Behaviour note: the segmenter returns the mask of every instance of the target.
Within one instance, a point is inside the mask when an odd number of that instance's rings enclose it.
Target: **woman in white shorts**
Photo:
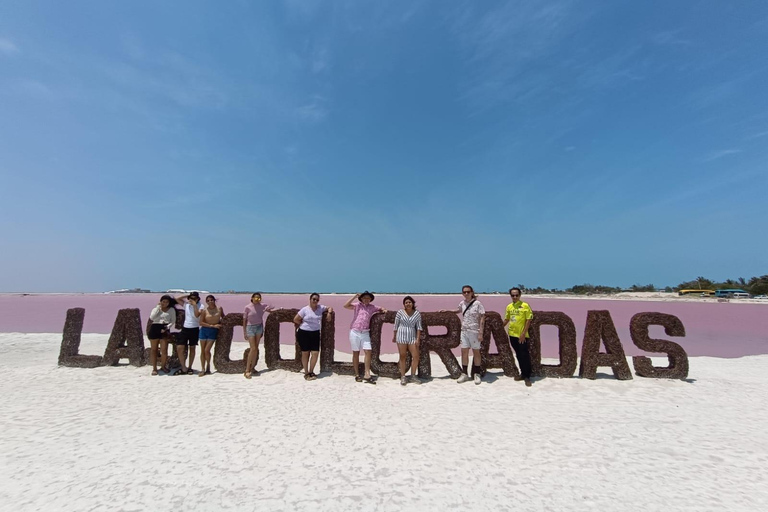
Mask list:
[[[417,371],[419,363],[419,343],[423,328],[420,314],[415,307],[415,300],[410,296],[406,296],[403,300],[403,304],[404,308],[398,311],[395,318],[393,338],[393,342],[397,343],[399,354],[399,368],[401,377],[400,381],[403,386],[407,385],[406,372],[406,361],[408,352],[410,352],[412,358],[411,365],[411,382],[415,384],[421,384],[421,380],[417,377]]]

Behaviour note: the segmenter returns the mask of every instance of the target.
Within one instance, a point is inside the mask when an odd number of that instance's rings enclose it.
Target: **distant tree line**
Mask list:
[[[752,295],[763,295],[768,294],[768,274],[758,277],[752,277],[748,280],[744,278],[728,279],[722,282],[718,282],[702,277],[681,283],[676,286],[657,287],[652,284],[642,285],[635,284],[628,288],[615,287],[600,285],[584,284],[576,285],[562,290],[557,288],[549,289],[541,287],[527,287],[521,283],[516,286],[527,294],[570,293],[579,295],[596,294],[609,294],[629,291],[634,292],[650,292],[662,289],[667,292],[674,292],[684,289],[693,289],[712,290],[738,288],[744,290]]]

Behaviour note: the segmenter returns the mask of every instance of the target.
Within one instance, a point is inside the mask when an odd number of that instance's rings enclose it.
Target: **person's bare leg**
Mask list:
[[[479,349],[473,349],[473,367],[477,367],[479,372],[482,365],[481,354],[481,350]]]
[[[314,368],[317,362],[319,354],[319,351],[312,351],[311,354],[311,359],[309,365],[309,373],[314,373]]]
[[[250,348],[248,357],[246,362],[245,373],[245,378],[250,378],[252,373],[253,368],[255,365],[255,356],[257,349],[257,344],[256,337],[248,337],[248,339]]]
[[[360,352],[358,351],[353,351],[352,354],[352,361],[354,373],[355,377],[359,375],[359,358]]]
[[[192,371],[193,367],[194,360],[196,355],[196,349],[197,347],[193,345],[190,345],[188,353],[188,360],[187,371],[190,372]]]
[[[420,357],[419,350],[419,346],[418,342],[408,346],[412,357],[411,368],[411,375],[416,376],[418,372],[418,368]]]
[[[257,334],[254,336],[255,340],[255,351],[253,361],[253,365],[250,367],[252,371],[256,371],[255,367],[257,363],[259,354],[259,344],[261,337],[262,339],[262,334]],[[253,348],[252,351],[253,353]]]
[[[398,362],[400,375],[401,377],[405,376],[406,372],[406,359],[408,351],[408,345],[399,343],[397,344],[399,355],[399,360]]]
[[[214,345],[215,341],[209,341],[206,350],[206,356],[207,362],[206,369],[206,373],[211,373],[212,361],[212,349]]]
[[[152,375],[157,375],[157,353],[160,340],[150,340],[150,362],[153,368]]]
[[[304,373],[307,376],[309,372],[308,365],[310,357],[310,352],[308,351],[302,351],[301,356]]]
[[[163,338],[160,340],[161,354],[161,367],[163,370],[167,370],[168,350],[168,338]]]
[[[364,368],[365,374],[364,378],[368,380],[371,376],[370,369],[371,369],[371,365],[372,351],[370,350],[365,350],[364,353]]]
[[[186,373],[187,370],[186,365],[186,359],[185,350],[183,349],[187,348],[183,345],[180,344],[176,346],[176,348],[177,356],[181,365],[181,372]]]
[[[317,359],[320,354],[320,352],[316,350],[312,350],[312,357],[309,362],[309,373],[315,373],[315,366],[317,363]]]

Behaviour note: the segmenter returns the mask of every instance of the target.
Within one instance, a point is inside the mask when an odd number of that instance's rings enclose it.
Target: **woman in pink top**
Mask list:
[[[264,313],[273,311],[272,307],[262,303],[262,298],[261,293],[257,292],[252,294],[251,303],[245,307],[243,315],[243,327],[244,339],[250,343],[250,351],[248,357],[244,374],[245,378],[250,379],[255,372],[258,377],[259,373],[255,368],[256,361],[258,357],[259,349],[259,342],[263,335],[263,317]]]

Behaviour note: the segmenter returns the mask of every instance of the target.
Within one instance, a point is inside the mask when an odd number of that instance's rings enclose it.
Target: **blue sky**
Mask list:
[[[768,3],[762,1],[551,1],[227,2],[68,2],[7,0],[0,4],[0,174],[4,189],[0,262],[0,291],[98,291],[126,287],[304,291],[309,290],[452,291],[469,282],[481,290],[502,290],[519,283],[562,288],[581,283],[670,285],[702,275],[717,279],[765,274],[768,251],[766,198],[768,179]]]

